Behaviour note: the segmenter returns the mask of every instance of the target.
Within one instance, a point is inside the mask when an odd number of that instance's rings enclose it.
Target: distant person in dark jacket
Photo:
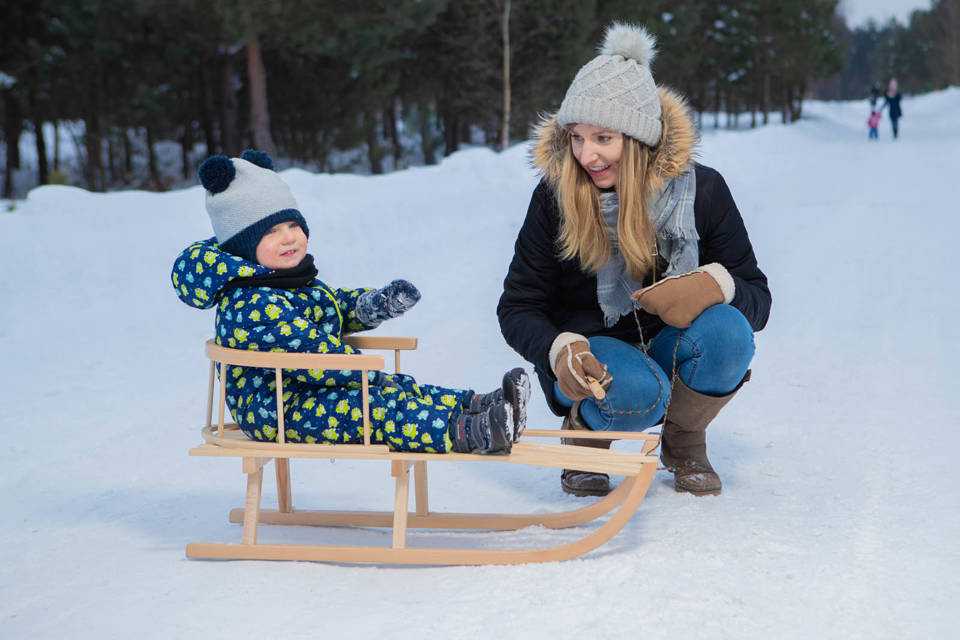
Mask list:
[[[890,119],[894,138],[898,138],[898,120],[902,117],[901,102],[901,94],[899,93],[897,80],[893,77],[889,82],[885,97],[884,107],[888,108],[888,115]]]
[[[882,104],[878,108],[878,104],[883,96],[883,92],[880,83],[876,81],[872,86],[870,90],[869,105],[870,103],[871,112],[878,111]]]
[[[726,183],[716,170],[693,162],[696,131],[683,99],[671,90],[655,86],[649,67],[655,53],[653,37],[640,27],[616,24],[609,27],[601,54],[579,70],[557,114],[544,119],[536,133],[534,161],[544,177],[533,193],[497,307],[501,330],[507,342],[535,367],[548,402],[568,430],[642,430],[663,421],[661,459],[674,474],[676,489],[700,495],[720,493],[721,481],[707,458],[705,432],[711,421],[749,378],[748,368],[754,353],[753,333],[766,325],[771,303],[766,277],[759,268],[745,228]],[[563,490],[576,495],[603,495],[610,491],[608,476],[567,468],[560,477]],[[597,401],[589,389],[591,378],[607,387],[606,398]],[[573,437],[580,446],[609,446],[609,442]]]

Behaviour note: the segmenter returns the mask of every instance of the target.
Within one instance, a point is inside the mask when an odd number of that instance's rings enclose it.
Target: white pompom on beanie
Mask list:
[[[556,117],[561,126],[583,123],[619,131],[651,147],[659,144],[662,128],[660,99],[649,67],[656,54],[656,40],[644,27],[621,23],[613,23],[608,27],[599,55],[582,67],[576,75],[567,92]]]
[[[246,149],[238,159],[220,155],[212,156],[203,162],[197,172],[206,191],[206,207],[217,240],[222,249],[252,262],[256,261],[256,248],[265,233],[277,224],[289,221],[297,222],[308,236],[309,232],[306,222],[298,208],[298,204],[289,187],[273,169],[272,159],[264,152]]]

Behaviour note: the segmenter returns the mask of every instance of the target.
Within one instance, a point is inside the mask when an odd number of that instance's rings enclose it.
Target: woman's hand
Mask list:
[[[605,365],[599,362],[590,350],[589,342],[584,338],[575,334],[562,334],[557,340],[563,340],[565,336],[576,336],[576,340],[567,342],[556,351],[556,356],[551,364],[556,375],[560,389],[570,400],[577,401],[593,396],[589,378],[595,379],[605,389],[613,380]]]
[[[632,294],[633,299],[647,312],[659,316],[666,324],[678,328],[685,329],[708,307],[730,301],[711,271],[698,271],[667,278]],[[732,278],[721,265],[717,265],[729,279],[732,288]]]

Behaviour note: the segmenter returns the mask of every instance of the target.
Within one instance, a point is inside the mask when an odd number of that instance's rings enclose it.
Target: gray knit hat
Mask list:
[[[197,172],[206,191],[206,207],[218,242],[223,250],[255,263],[256,248],[264,234],[277,224],[289,221],[297,222],[308,236],[309,230],[290,188],[273,169],[272,159],[265,152],[248,149],[242,153],[240,158],[231,158],[221,155],[212,156],[202,163]]]
[[[600,54],[581,68],[569,88],[556,117],[561,126],[577,123],[584,123],[619,131],[649,146],[655,146],[659,143],[662,127],[659,95],[650,70],[650,65],[655,56],[655,39],[644,27],[614,22],[608,27]]]

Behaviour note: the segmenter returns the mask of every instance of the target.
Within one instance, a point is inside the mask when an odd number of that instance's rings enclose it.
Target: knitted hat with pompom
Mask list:
[[[563,126],[582,123],[606,128],[624,133],[650,146],[659,144],[662,128],[659,95],[649,67],[656,54],[654,37],[641,26],[613,22],[608,28],[599,55],[582,67],[573,80],[557,114],[557,122]]]
[[[204,161],[198,170],[200,180],[206,190],[206,207],[218,242],[223,250],[252,262],[256,262],[256,248],[265,233],[281,222],[295,221],[301,226],[305,234],[309,235],[309,230],[290,188],[273,169],[273,161],[265,152],[248,149],[238,158],[229,158],[223,155],[214,155]]]

